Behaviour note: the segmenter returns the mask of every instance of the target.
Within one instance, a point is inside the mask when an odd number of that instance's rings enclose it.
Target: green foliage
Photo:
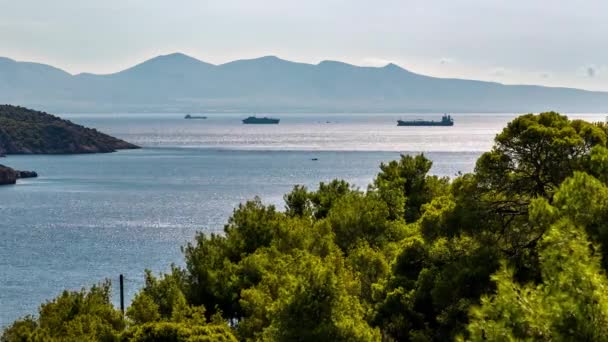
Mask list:
[[[590,248],[584,230],[567,220],[560,220],[549,229],[542,240],[540,255],[543,283],[538,285],[531,284],[521,285],[513,282],[513,273],[504,264],[500,271],[492,277],[498,288],[496,295],[482,297],[482,306],[474,308],[471,312],[472,320],[468,327],[471,341],[507,340],[586,341],[604,341],[608,339],[608,281],[600,267],[600,261]]]
[[[337,244],[342,250],[346,252],[355,245],[360,242],[365,241],[373,245],[380,244],[389,238],[390,225],[388,221],[388,209],[385,203],[373,197],[363,195],[359,193],[352,193],[342,197],[341,199],[337,201],[329,212],[327,219],[335,235],[335,240]]]
[[[489,276],[497,269],[498,257],[492,249],[481,245],[473,239],[466,237],[451,239],[442,238],[429,245],[419,237],[411,237],[404,241],[402,252],[396,259],[390,276],[382,287],[378,286],[376,290],[381,293],[375,295],[383,299],[378,304],[374,322],[382,327],[386,338],[400,341],[415,340],[436,340],[441,341],[453,338],[467,321],[467,313],[470,305],[476,303],[480,295],[492,289]]]
[[[312,205],[310,195],[305,187],[300,185],[296,185],[292,191],[284,196],[284,200],[286,204],[285,209],[285,213],[289,216],[309,217],[312,213]]]
[[[240,327],[241,336],[247,339],[257,339],[277,341],[366,341],[379,340],[379,333],[364,320],[364,309],[357,297],[359,290],[357,279],[353,275],[343,264],[342,259],[338,256],[330,256],[324,259],[307,253],[298,251],[291,255],[277,255],[272,250],[256,256],[256,258],[266,258],[266,276],[254,287],[243,291],[241,300],[247,314]]]
[[[161,323],[148,323],[136,326],[130,329],[122,336],[121,341],[138,342],[231,342],[236,342],[237,340],[226,325],[195,325],[171,322],[163,322]]]
[[[608,150],[605,146],[595,145],[591,150],[587,162],[587,166],[588,172],[606,184],[608,181]]]
[[[390,266],[386,254],[377,248],[372,247],[368,244],[363,242],[358,245],[351,250],[346,260],[347,265],[355,274],[360,283],[360,297],[364,299],[363,303],[372,303],[373,299],[374,285],[388,276],[390,271]]]
[[[228,257],[230,251],[227,245],[226,238],[216,235],[207,236],[202,234],[197,235],[195,244],[188,244],[184,249],[186,261],[186,278],[184,286],[186,287],[186,295],[189,302],[196,306],[201,305],[208,309],[210,313],[214,313],[219,310],[230,315],[238,316],[238,307],[235,306],[238,294],[232,287],[234,284],[231,278],[236,266]]]
[[[464,195],[475,198],[475,202],[469,204],[473,211],[486,216],[485,221],[490,222],[490,228],[494,233],[494,240],[503,244],[502,248],[513,255],[527,253],[526,249],[533,248],[542,235],[542,231],[537,231],[534,226],[530,226],[527,221],[529,203],[537,196],[544,197],[551,201],[554,194],[560,184],[578,170],[587,172],[594,167],[600,167],[597,163],[590,168],[589,158],[593,159],[593,152],[606,145],[606,131],[599,126],[578,120],[570,121],[567,117],[554,112],[549,112],[537,115],[527,114],[514,119],[495,139],[496,143],[491,152],[484,153],[478,160],[474,178],[477,185]]]
[[[154,276],[150,271],[146,271],[144,288],[137,294],[127,312],[127,316],[136,324],[140,324],[165,320],[169,320],[180,322],[190,320],[200,321],[205,322],[204,307],[193,307],[188,304],[182,289],[184,281],[180,279],[181,272],[175,268],[172,274],[164,275],[159,279]]]
[[[150,322],[155,322],[160,320],[161,318],[159,307],[150,296],[144,293],[139,293],[133,300],[130,306],[127,311],[127,316],[131,319],[134,324],[142,324]]]
[[[572,222],[585,228],[592,241],[600,244],[603,246],[608,246],[608,188],[606,185],[594,177],[582,172],[576,172],[572,177],[563,182],[554,198],[554,206],[558,209],[562,216],[568,217]],[[604,270],[608,270],[608,247],[602,248],[602,263]]]
[[[5,330],[1,338],[1,342],[26,341],[81,341],[85,340],[98,341],[114,341],[124,326],[121,313],[112,306],[110,299],[110,282],[105,282],[88,290],[74,291],[65,291],[59,296],[53,300],[41,305],[38,318],[26,317],[15,322]]]
[[[200,234],[184,248],[185,266],[158,277],[146,272],[146,283],[128,308],[126,325],[109,303],[108,289],[103,286],[80,292],[68,292],[41,307],[40,318],[27,317],[12,324],[2,335],[2,341],[75,341],[79,340],[164,341],[367,341],[530,340],[563,341],[604,341],[608,335],[608,281],[604,273],[608,268],[608,171],[607,124],[589,124],[553,112],[517,117],[496,137],[494,149],[480,156],[474,173],[461,175],[451,180],[428,175],[432,164],[425,156],[402,156],[399,160],[380,165],[380,172],[365,192],[338,180],[320,184],[316,191],[297,185],[285,197],[284,213],[256,198],[237,207],[221,234]]]
[[[595,125],[578,120],[570,121],[567,117],[554,112],[549,112],[536,115],[530,114],[521,116],[513,120],[495,139],[496,144],[492,151],[482,155],[478,161],[476,171],[485,187],[511,194],[550,197],[559,184],[576,170],[581,168],[583,159],[589,152],[594,145],[606,145],[606,133]]]
[[[390,209],[390,216],[392,219],[403,218],[408,222],[412,222],[419,218],[421,211],[421,207],[426,203],[430,202],[433,198],[446,192],[448,188],[448,180],[445,178],[439,178],[435,176],[429,176],[427,175],[433,163],[422,154],[414,156],[406,155],[402,155],[400,160],[380,164],[381,171],[374,181],[372,189],[377,190],[380,196],[387,204]]]
[[[258,197],[252,201],[248,201],[245,205],[241,205],[234,212],[225,228],[225,232],[227,237],[229,256],[232,261],[238,261],[242,256],[252,253],[259,248],[268,246],[272,240],[273,231],[275,230],[279,220],[282,216],[276,210],[273,206],[264,206]]]
[[[319,189],[314,193],[310,194],[310,199],[314,206],[314,216],[318,219],[324,218],[336,202],[338,200],[345,195],[354,191],[346,181],[340,180],[334,180],[329,183],[320,182]]]

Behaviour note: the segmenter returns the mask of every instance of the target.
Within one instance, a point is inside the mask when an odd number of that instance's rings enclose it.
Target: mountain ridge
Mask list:
[[[574,88],[533,85],[507,85],[495,82],[450,78],[437,78],[416,73],[393,63],[380,67],[358,66],[338,61],[325,60],[315,64],[295,62],[269,55],[251,59],[241,59],[221,64],[211,64],[182,53],[173,53],[157,56],[120,71],[106,74],[79,73],[73,74],[46,64],[18,61],[0,56],[0,103],[11,103],[58,112],[175,112],[208,111],[225,112],[238,111],[299,112],[391,112],[537,112],[551,109],[566,112],[605,112],[608,108],[608,92],[582,90]]]

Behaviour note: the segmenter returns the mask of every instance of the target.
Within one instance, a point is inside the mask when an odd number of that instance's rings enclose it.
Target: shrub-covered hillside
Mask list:
[[[339,180],[323,183],[315,191],[298,186],[285,196],[284,211],[255,199],[237,207],[221,235],[200,234],[184,248],[185,268],[173,267],[171,273],[159,275],[147,273],[146,282],[129,307],[124,321],[110,303],[106,284],[78,292],[67,292],[42,306],[37,316],[18,320],[5,330],[2,341],[74,341],[78,340],[117,341],[436,341],[463,340],[472,341],[603,341],[608,339],[608,180],[608,126],[569,119],[559,114],[553,112],[516,117],[496,138],[494,148],[480,157],[474,172],[449,179],[428,175],[432,163],[422,155],[404,157],[380,166],[380,172],[365,192]]]
[[[11,105],[0,105],[0,154],[59,154],[111,152],[121,149],[132,149],[138,147],[124,141],[112,137],[92,129],[81,126],[49,114]]]

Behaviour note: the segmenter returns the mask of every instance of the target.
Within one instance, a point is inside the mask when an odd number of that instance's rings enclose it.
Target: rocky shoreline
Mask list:
[[[34,171],[25,171],[15,170],[9,167],[0,164],[0,185],[9,185],[16,184],[17,179],[28,178],[34,178],[39,175]]]
[[[37,111],[18,106],[8,105],[0,105],[0,157],[13,154],[71,154],[94,153],[107,153],[125,149],[136,149],[140,147],[100,132],[95,129],[84,127],[45,112]],[[7,166],[0,165],[0,185],[15,184],[18,179],[37,177],[37,173],[33,171],[23,171],[15,170]]]

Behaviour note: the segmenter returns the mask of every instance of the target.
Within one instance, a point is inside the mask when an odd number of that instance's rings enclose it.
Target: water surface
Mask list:
[[[40,178],[19,181],[19,185],[0,187],[0,325],[5,325],[20,316],[34,312],[40,303],[55,296],[64,288],[77,289],[107,278],[115,280],[121,272],[126,278],[127,300],[141,286],[143,270],[166,271],[171,263],[183,264],[180,247],[192,239],[197,231],[220,232],[235,205],[258,195],[266,202],[282,207],[282,195],[298,183],[314,189],[319,182],[340,178],[364,189],[377,172],[379,163],[398,158],[400,153],[424,152],[434,163],[432,173],[444,176],[471,171],[479,154],[491,147],[493,136],[515,115],[507,114],[455,114],[455,127],[396,127],[396,120],[419,117],[414,115],[370,114],[316,114],[280,115],[281,125],[242,125],[239,120],[248,115],[240,114],[208,114],[208,120],[184,120],[183,115],[162,114],[70,115],[61,116],[141,145],[143,149],[109,154],[54,156],[10,156],[0,161],[18,169],[39,171]],[[602,120],[601,115],[576,115],[591,120]]]

